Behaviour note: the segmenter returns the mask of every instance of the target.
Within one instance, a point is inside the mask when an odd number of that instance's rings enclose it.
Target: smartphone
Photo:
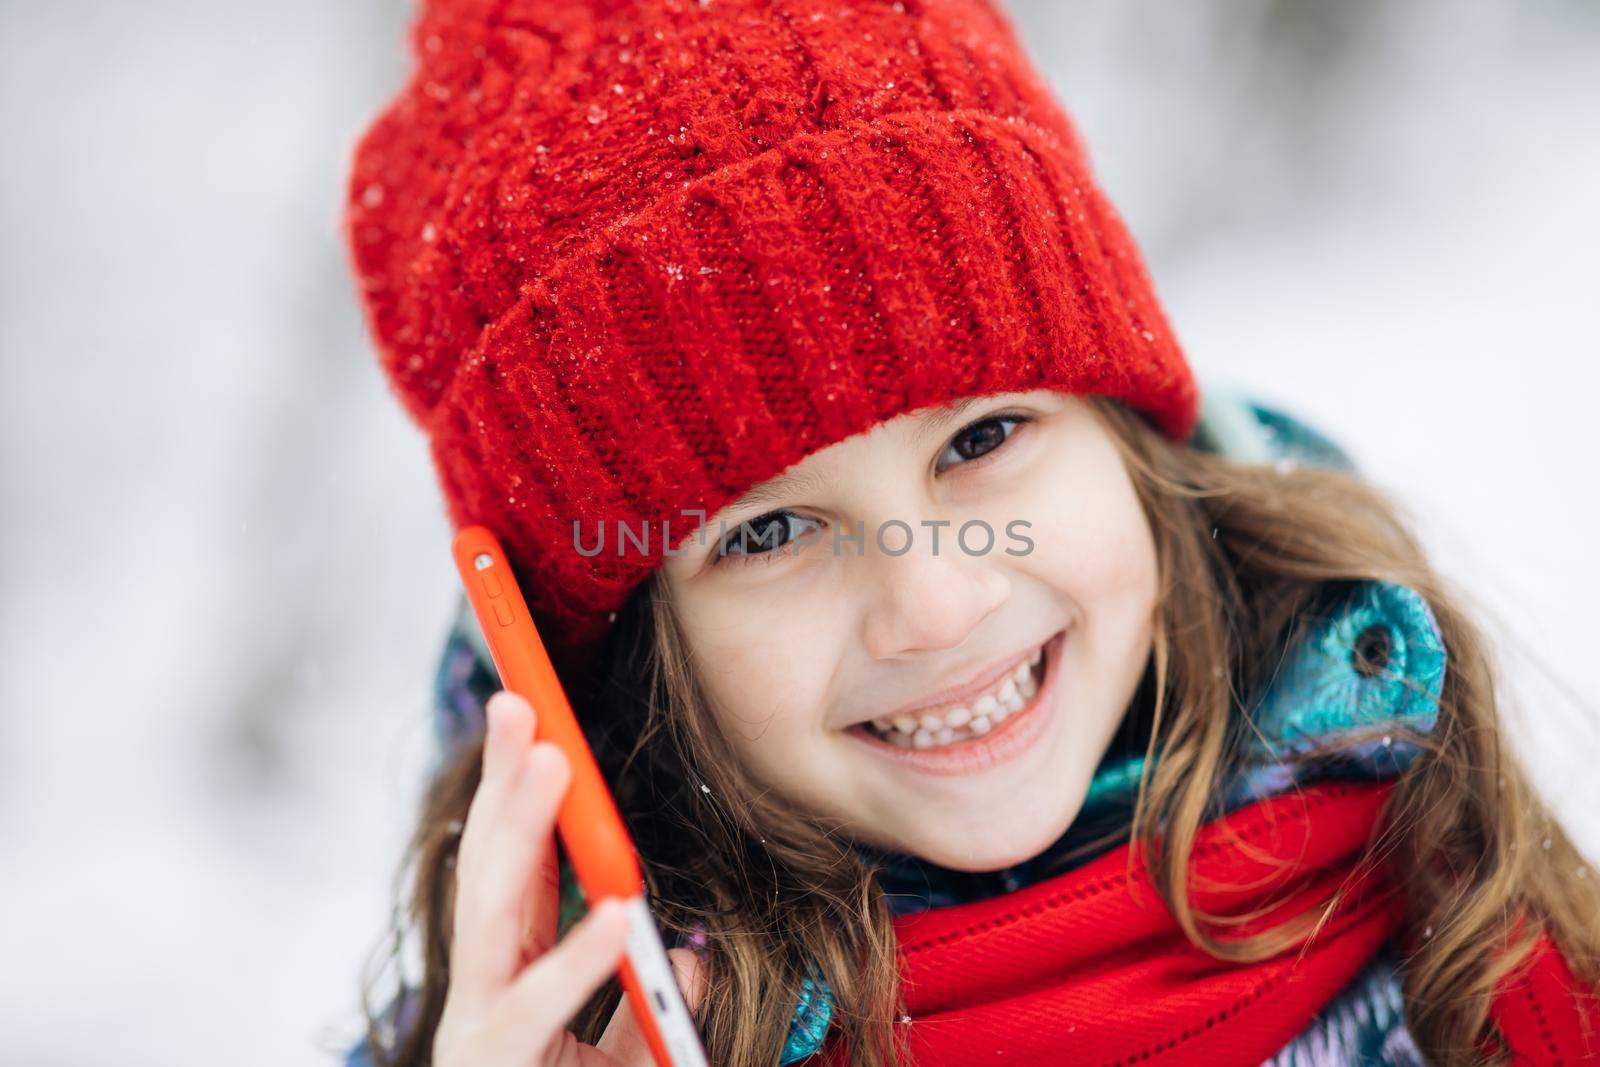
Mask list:
[[[557,818],[557,831],[588,901],[611,895],[631,900],[630,930],[619,974],[657,1067],[707,1067],[706,1057],[650,911],[637,852],[564,691],[496,535],[484,525],[468,525],[453,538],[453,556],[503,687],[524,697],[536,711],[535,739],[558,744],[571,764],[571,781]]]

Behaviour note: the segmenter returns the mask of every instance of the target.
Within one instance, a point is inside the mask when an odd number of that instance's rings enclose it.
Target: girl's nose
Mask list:
[[[976,627],[1003,605],[1012,588],[1002,563],[988,555],[970,555],[941,537],[936,553],[928,544],[917,544],[914,537],[912,546],[899,556],[873,550],[869,553],[872,576],[864,587],[869,600],[865,613],[863,639],[867,652],[875,659],[889,659],[961,645]]]

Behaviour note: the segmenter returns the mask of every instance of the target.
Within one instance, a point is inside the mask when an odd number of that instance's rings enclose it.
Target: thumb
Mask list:
[[[625,994],[597,1044],[599,1049],[617,1061],[619,1067],[653,1067],[654,1062],[630,1000]],[[669,950],[667,954],[674,971],[676,982],[683,994],[691,1015],[697,1011],[704,997],[706,980],[705,965],[692,948],[682,947]]]

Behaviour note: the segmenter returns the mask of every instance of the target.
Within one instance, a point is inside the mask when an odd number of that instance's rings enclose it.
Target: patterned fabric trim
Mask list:
[[[1261,1066],[1268,1067],[1424,1067],[1424,1060],[1404,1022],[1401,985],[1397,969],[1397,951],[1392,944],[1386,945],[1366,968],[1324,1007],[1302,1033]]]

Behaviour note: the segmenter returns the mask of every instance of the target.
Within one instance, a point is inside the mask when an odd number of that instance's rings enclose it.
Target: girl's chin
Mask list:
[[[975,819],[951,833],[949,824],[938,834],[925,834],[916,831],[898,836],[899,843],[890,847],[896,851],[917,856],[927,862],[952,870],[977,873],[1002,870],[1030,860],[1043,852],[1069,829],[1081,805],[1076,805],[1065,816],[1035,823],[1019,824],[1014,805],[1007,805],[989,816]]]

